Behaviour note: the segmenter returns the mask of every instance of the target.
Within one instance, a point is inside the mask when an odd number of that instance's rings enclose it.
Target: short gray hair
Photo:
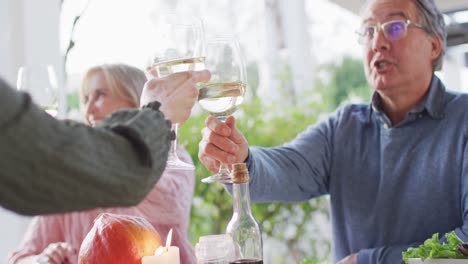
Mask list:
[[[432,36],[438,35],[442,42],[442,48],[441,52],[437,58],[433,62],[433,71],[442,70],[443,58],[446,51],[446,47],[447,31],[443,15],[433,0],[415,0],[416,4],[419,14],[421,21],[417,21],[424,26],[426,32]]]

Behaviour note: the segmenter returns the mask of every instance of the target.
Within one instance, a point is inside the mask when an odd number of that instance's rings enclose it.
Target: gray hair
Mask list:
[[[426,32],[430,35],[434,36],[438,35],[442,42],[442,48],[441,52],[437,58],[433,62],[433,71],[442,70],[443,58],[446,52],[447,40],[447,31],[443,15],[436,5],[434,0],[415,0],[416,4],[421,21],[419,21],[424,27]]]
[[[443,62],[443,58],[446,52],[447,40],[447,31],[443,15],[433,0],[414,0],[421,21],[416,21],[423,26],[426,33],[432,36],[439,36],[442,42],[442,48],[441,52],[437,58],[433,61],[432,65],[434,71],[441,70]],[[365,9],[374,0],[367,0],[365,5],[361,8],[361,15]]]

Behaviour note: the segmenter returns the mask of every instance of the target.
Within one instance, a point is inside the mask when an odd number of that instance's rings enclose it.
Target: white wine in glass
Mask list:
[[[199,104],[205,112],[216,117],[221,120],[225,119],[236,111],[238,106],[243,102],[246,85],[242,82],[233,81],[233,82],[208,83],[203,85],[199,92],[199,96],[198,100]]]
[[[235,112],[243,101],[246,89],[246,75],[244,62],[241,55],[240,46],[236,38],[218,38],[207,41],[205,66],[211,71],[211,78],[209,82],[201,84],[198,100],[199,104],[204,111],[222,121]],[[231,175],[225,164],[221,163],[218,173],[209,177],[202,179],[203,183],[232,183]]]
[[[57,117],[58,111],[58,85],[57,76],[53,66],[51,65],[38,65],[34,66],[21,66],[18,70],[16,88],[21,91],[28,92],[31,96],[34,102],[47,112],[50,116]]]
[[[204,40],[203,25],[201,19],[196,17],[173,14],[167,14],[161,16],[157,25],[159,33],[158,47],[152,55],[151,62],[152,71],[156,73],[157,77],[164,77],[171,74],[179,72],[195,70],[201,70],[205,69],[204,60],[205,62],[204,51]],[[173,169],[184,169],[193,170],[196,168],[191,164],[186,163],[179,159],[176,148],[177,146],[177,136],[178,124],[174,123],[172,128],[176,135],[176,139],[172,141],[167,163],[166,168]]]
[[[152,66],[153,70],[158,74],[156,75],[163,77],[174,73],[192,70],[201,70],[205,69],[205,57],[195,57],[193,58],[189,58],[177,59],[170,61],[155,62]]]

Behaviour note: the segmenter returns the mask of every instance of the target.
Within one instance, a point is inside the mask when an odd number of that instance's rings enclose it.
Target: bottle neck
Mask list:
[[[239,214],[239,216],[246,215],[251,215],[250,200],[249,185],[248,183],[244,183],[242,184],[233,184],[233,208],[234,214]]]

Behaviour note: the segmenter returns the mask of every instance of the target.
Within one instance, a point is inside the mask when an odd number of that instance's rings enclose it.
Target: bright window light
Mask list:
[[[462,11],[454,13],[453,16],[454,21],[458,23],[468,23],[468,10],[464,10],[466,11]]]

